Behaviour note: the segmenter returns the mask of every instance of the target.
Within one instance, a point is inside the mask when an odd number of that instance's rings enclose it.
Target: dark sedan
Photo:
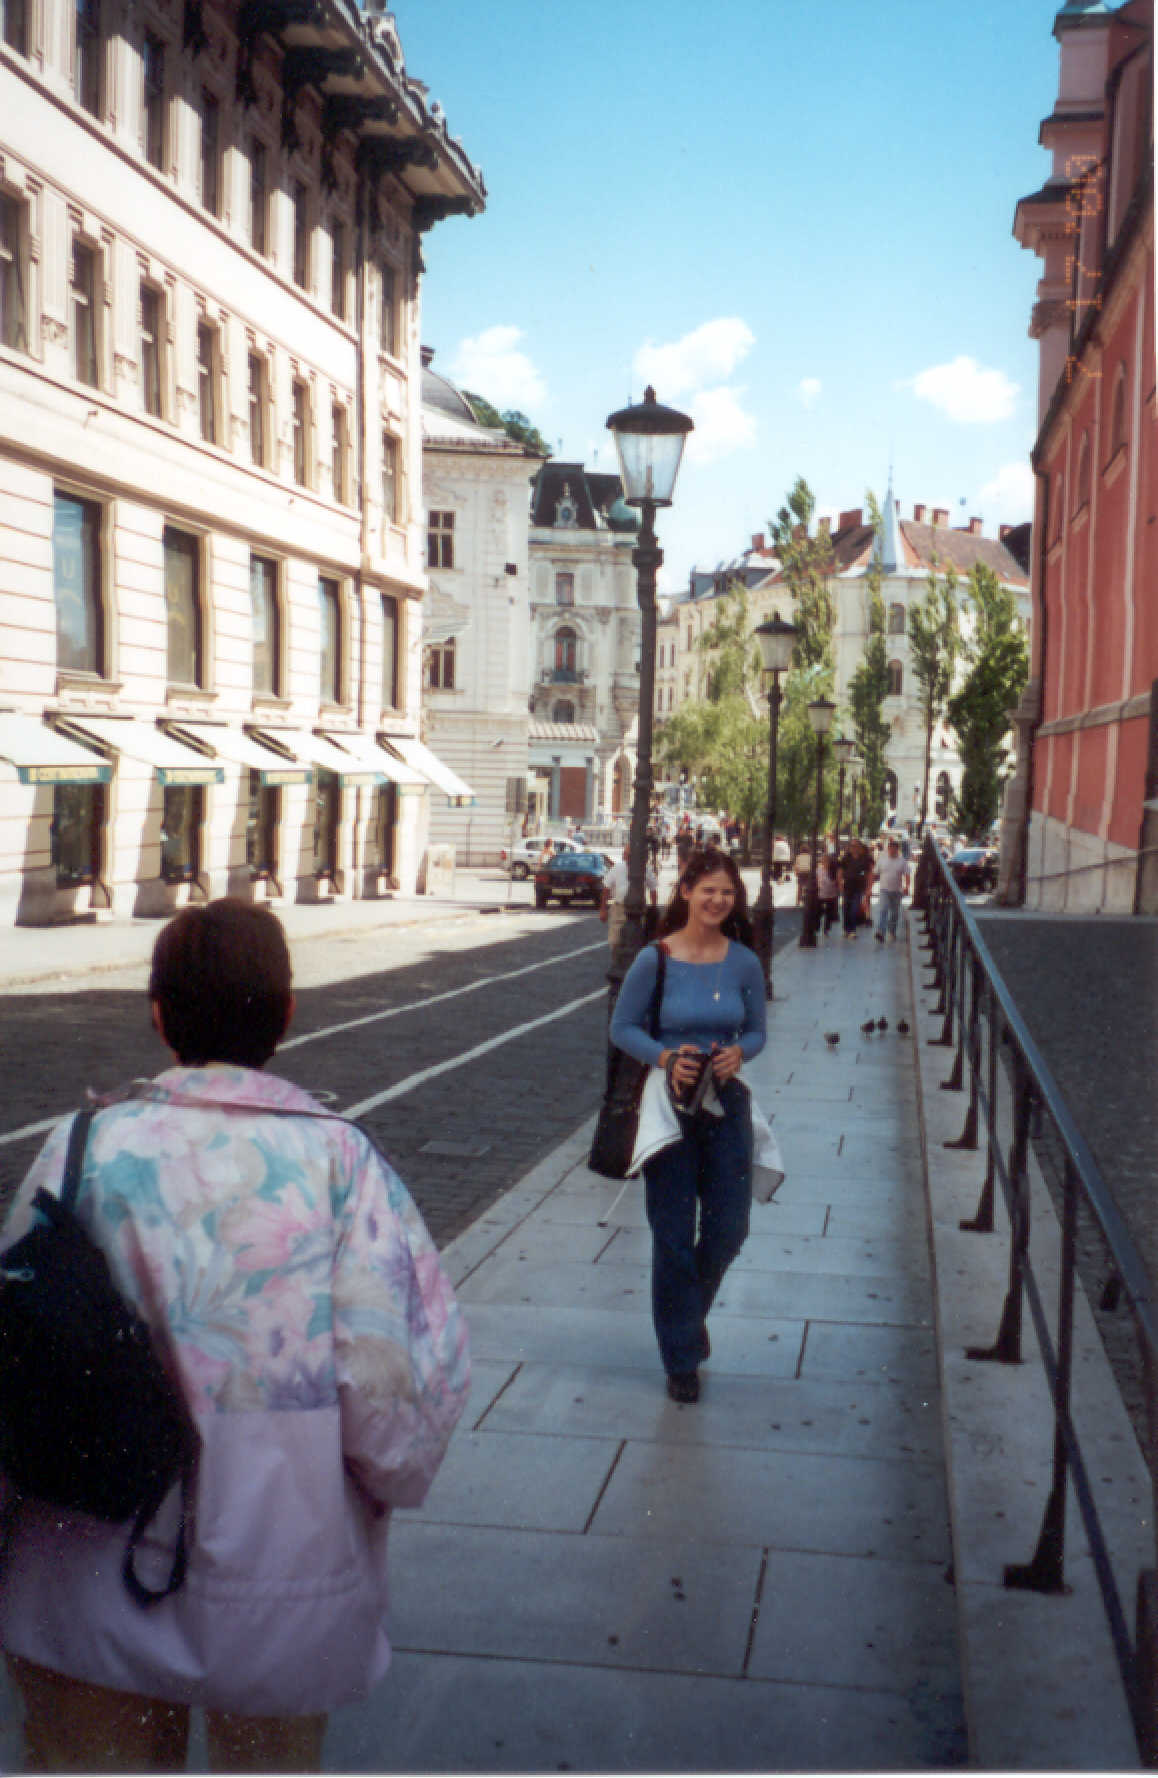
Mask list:
[[[597,908],[601,900],[604,874],[607,868],[606,856],[600,853],[581,851],[567,853],[536,869],[534,877],[535,902],[537,907],[544,908],[553,898],[562,902],[589,903]]]
[[[997,862],[994,854],[983,847],[959,848],[948,861],[948,867],[958,887],[964,891],[991,891],[997,887]]]

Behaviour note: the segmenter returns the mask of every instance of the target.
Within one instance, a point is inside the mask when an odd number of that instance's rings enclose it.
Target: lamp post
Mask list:
[[[833,752],[838,764],[838,804],[836,829],[838,844],[843,820],[843,801],[846,769],[852,766],[856,753],[856,745],[853,740],[840,736],[833,742]]]
[[[760,647],[769,707],[769,768],[760,894],[753,910],[755,948],[761,962],[767,1000],[773,997],[774,902],[773,876],[775,831],[777,808],[777,769],[778,729],[782,698],[780,676],[790,669],[798,630],[791,624],[774,618],[756,627],[754,634]]]
[[[817,741],[816,774],[816,787],[811,850],[811,862],[800,942],[801,948],[816,948],[819,922],[818,868],[819,833],[821,816],[824,741],[837,707],[832,701],[822,697],[808,704],[808,717]]]
[[[655,508],[670,505],[687,434],[694,428],[691,417],[657,403],[653,387],[647,387],[642,402],[612,413],[606,423],[615,441],[626,503],[641,510],[642,522],[631,561],[637,572],[637,600],[641,614],[640,671],[637,757],[628,851],[628,886],[625,901],[626,920],[609,969],[612,1006],[628,969],[644,942],[646,837],[651,808],[653,708],[656,643],[656,576],[663,559],[654,528]]]

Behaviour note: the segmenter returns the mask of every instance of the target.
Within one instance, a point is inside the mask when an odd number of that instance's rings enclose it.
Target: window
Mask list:
[[[347,233],[345,223],[336,218],[330,222],[331,262],[331,290],[330,305],[333,313],[337,319],[346,320],[348,312],[348,300]]]
[[[23,205],[13,197],[0,193],[0,343],[13,349],[28,352],[28,324],[26,286],[25,238]]]
[[[323,703],[340,704],[342,700],[341,593],[339,581],[325,577],[319,577],[320,634],[319,660],[320,664],[319,695]]]
[[[395,839],[397,822],[398,788],[392,782],[378,786],[373,802],[369,837],[367,862],[382,873],[392,876],[395,864]]]
[[[25,0],[0,0],[0,39],[10,48],[22,55],[27,53],[27,21]]]
[[[164,788],[163,799],[160,853],[161,878],[168,883],[188,882],[198,877],[200,865],[200,833],[204,812],[204,797],[202,786],[169,785]]]
[[[200,103],[201,132],[200,155],[200,197],[203,207],[214,217],[220,217],[222,184],[221,173],[220,106],[216,97],[203,88]]]
[[[281,634],[278,598],[278,565],[276,561],[251,554],[250,567],[250,584],[252,620],[253,659],[252,690],[257,694],[279,695],[281,679]]]
[[[310,280],[310,251],[311,237],[308,190],[304,182],[299,180],[294,183],[292,202],[293,208],[293,280],[301,289],[308,289]]]
[[[263,785],[260,770],[251,769],[249,773],[249,789],[246,831],[246,861],[253,878],[277,876],[277,837],[280,815],[281,792],[277,786]]]
[[[936,818],[943,821],[948,818],[951,798],[951,782],[947,772],[943,771],[937,775],[935,793],[935,810]]]
[[[898,805],[899,793],[899,785],[896,773],[891,770],[886,770],[884,774],[882,789],[887,806],[890,811],[895,811]]]
[[[452,511],[440,510],[431,510],[428,517],[427,556],[429,567],[450,569],[454,567],[454,530],[455,516]]]
[[[346,408],[341,404],[335,404],[332,409],[332,490],[334,500],[341,504],[348,504],[349,426]]]
[[[686,648],[689,653],[693,649],[693,630],[690,624],[687,629],[686,644]]]
[[[74,55],[74,92],[79,103],[91,114],[99,116],[101,110],[103,46],[100,13],[101,0],[76,0]]]
[[[104,622],[101,549],[101,508],[97,503],[57,492],[54,499],[53,540],[53,575],[57,644],[57,664],[59,670],[104,675]]]
[[[73,366],[76,380],[94,386],[98,384],[98,346],[95,302],[96,284],[96,252],[80,242],[74,242],[72,259],[71,298],[73,330]]]
[[[254,137],[250,140],[250,157],[249,232],[251,245],[257,253],[264,255],[268,252],[268,212],[267,151],[264,145]]]
[[[164,46],[158,38],[148,33],[144,39],[142,50],[143,103],[142,108],[143,140],[142,144],[146,158],[151,165],[163,171],[165,163],[166,136],[165,125],[166,120]]]
[[[1088,430],[1083,433],[1079,447],[1073,510],[1075,514],[1088,504],[1090,496],[1090,448],[1089,435]]]
[[[889,634],[905,635],[906,631],[906,614],[904,605],[900,603],[894,603],[889,606],[887,630]]]
[[[142,400],[145,412],[159,418],[163,412],[162,389],[161,353],[162,302],[160,293],[155,287],[142,283],[140,290],[140,361]]]
[[[309,438],[309,394],[307,384],[301,380],[294,380],[292,387],[292,448],[294,481],[303,486],[309,486],[308,466]]]
[[[555,603],[560,606],[574,606],[574,574],[561,572],[555,575]]]
[[[266,420],[268,373],[266,361],[261,354],[250,352],[248,362],[248,418],[250,459],[253,464],[260,467],[265,465],[266,459],[265,430]]]
[[[555,633],[555,678],[565,675],[575,677],[577,669],[577,635],[570,627],[563,627]]]
[[[200,539],[168,525],[163,531],[164,579],[167,622],[167,678],[169,683],[201,687],[203,683],[200,571]]]
[[[390,434],[383,434],[382,486],[382,502],[384,525],[399,524],[400,508],[399,465],[399,447],[397,438]]]
[[[207,323],[200,323],[197,328],[197,374],[200,435],[203,441],[214,444],[219,442],[218,434],[217,387],[218,346],[215,327]]]
[[[1116,377],[1112,400],[1110,434],[1110,455],[1112,456],[1127,443],[1127,424],[1126,405],[1127,383],[1125,365],[1120,365]]]
[[[385,265],[380,268],[380,345],[382,352],[396,356],[398,347],[397,285],[397,276],[393,267]]]
[[[396,600],[388,595],[381,595],[382,623],[382,709],[398,708],[397,664],[398,660],[398,609]]]
[[[575,705],[568,701],[559,701],[553,706],[551,720],[556,723],[571,724],[575,721]]]
[[[895,659],[888,662],[888,690],[886,695],[895,696],[902,696],[903,684],[903,670],[902,663]]]
[[[99,874],[101,837],[105,813],[105,786],[98,784],[59,784],[53,790],[53,811],[50,832],[50,859],[55,868],[57,885],[66,888],[95,882]]]
[[[428,653],[428,669],[427,676],[429,689],[453,690],[455,688],[456,650],[455,640],[452,636],[444,644],[431,646]]]

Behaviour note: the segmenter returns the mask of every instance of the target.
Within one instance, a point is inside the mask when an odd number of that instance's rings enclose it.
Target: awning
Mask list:
[[[49,727],[40,719],[24,713],[0,712],[0,758],[7,761],[16,768],[21,784],[108,783],[111,777],[111,767],[104,759]]]
[[[406,792],[425,792],[428,780],[421,774],[405,764],[367,735],[332,731],[324,737],[349,752],[366,769],[375,773],[379,780],[385,778]]]
[[[406,764],[421,774],[443,792],[449,802],[456,806],[472,805],[476,801],[474,791],[421,742],[411,737],[383,733],[379,738],[399,755]]]
[[[212,750],[218,758],[259,772],[264,786],[294,785],[308,783],[312,775],[309,767],[293,762],[238,728],[223,724],[212,724],[184,721],[167,725],[169,731],[177,740],[186,736]]]
[[[155,770],[158,781],[164,786],[220,784],[224,781],[224,770],[189,746],[156,728],[130,718],[96,717],[85,713],[83,720],[69,715],[67,719],[68,728],[84,740],[93,740],[132,760],[149,765]]]
[[[253,730],[260,741],[286,749],[301,762],[337,775],[342,785],[355,787],[378,784],[386,774],[376,766],[364,766],[343,746],[339,746],[323,735],[295,729]]]

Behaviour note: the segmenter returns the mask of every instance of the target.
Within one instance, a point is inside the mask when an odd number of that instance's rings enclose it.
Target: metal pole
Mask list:
[[[773,879],[775,828],[777,809],[777,774],[778,730],[781,702],[780,673],[774,672],[768,694],[769,710],[769,770],[762,866],[761,887],[753,912],[755,947],[761,962],[767,1000],[773,999],[773,969],[775,908]]]
[[[843,800],[846,768],[843,760],[839,762],[838,775],[838,817],[836,827],[837,846],[839,847],[843,816]]]
[[[801,937],[799,942],[800,948],[816,948],[819,920],[818,867],[822,788],[823,752],[823,735],[817,735],[816,791],[811,846],[811,865],[808,882]]]
[[[640,674],[637,760],[629,837],[628,876],[624,926],[609,967],[609,1009],[613,1009],[621,984],[644,941],[646,837],[651,805],[654,679],[656,643],[656,573],[663,560],[654,529],[655,502],[644,501],[638,542],[631,556],[637,572],[637,600],[641,614]]]

